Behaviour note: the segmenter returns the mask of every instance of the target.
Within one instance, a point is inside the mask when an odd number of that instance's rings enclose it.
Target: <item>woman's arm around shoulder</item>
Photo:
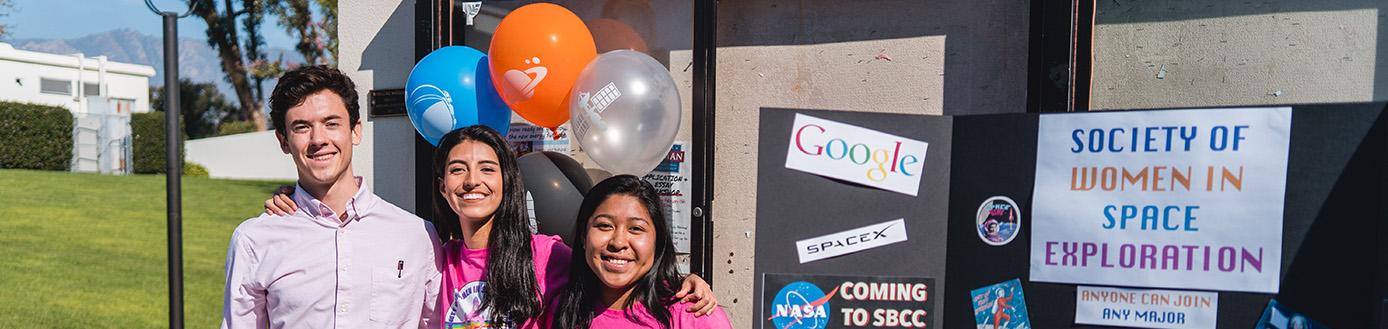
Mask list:
[[[712,311],[705,315],[699,315],[683,311],[694,304],[687,302],[678,302],[669,307],[672,319],[670,329],[731,329],[730,321],[725,311],[720,307],[715,307]]]

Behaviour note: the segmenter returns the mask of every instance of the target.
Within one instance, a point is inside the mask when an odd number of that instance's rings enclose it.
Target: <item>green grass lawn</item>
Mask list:
[[[0,170],[0,328],[152,328],[168,326],[168,277],[165,182],[164,175],[138,175],[122,176],[22,170]],[[233,229],[242,221],[263,211],[263,201],[279,186],[293,183],[282,181],[249,181],[184,177],[183,182],[183,226],[185,323],[188,328],[216,328],[220,319],[227,243]]]

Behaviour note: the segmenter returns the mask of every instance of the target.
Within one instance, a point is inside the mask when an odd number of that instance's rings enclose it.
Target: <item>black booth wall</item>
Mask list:
[[[761,277],[765,272],[858,275],[936,276],[938,298],[934,305],[944,316],[934,318],[946,328],[974,328],[969,290],[1014,279],[1021,279],[1033,328],[1087,328],[1096,326],[1074,325],[1076,285],[1029,282],[1030,214],[1036,159],[1037,114],[1009,114],[948,117],[802,110],[762,109],[758,173],[758,196],[755,289],[762,294]],[[1388,328],[1388,223],[1388,126],[1384,103],[1293,105],[1284,213],[1282,277],[1278,295],[1219,291],[1218,328],[1252,328],[1272,298],[1332,328]],[[925,170],[938,176],[923,177],[920,196],[912,197],[794,171],[784,168],[791,119],[798,112],[932,143]],[[799,265],[792,250],[796,240],[903,217],[914,225],[909,242],[850,255]],[[974,226],[976,209],[986,198],[1002,195],[1016,200],[1024,215],[1022,234],[1006,246],[990,246],[978,239]],[[841,211],[847,205],[853,205],[859,212]]]

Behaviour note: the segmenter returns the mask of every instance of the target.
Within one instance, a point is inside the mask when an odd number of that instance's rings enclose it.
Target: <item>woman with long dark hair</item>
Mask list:
[[[506,140],[496,131],[482,124],[455,130],[441,137],[434,155],[434,223],[440,238],[445,242],[440,253],[441,283],[438,305],[442,315],[441,328],[537,328],[545,308],[568,281],[571,251],[558,237],[531,233],[524,195],[524,185],[515,154]],[[694,303],[686,311],[698,314],[713,312],[717,304],[707,283],[697,277],[692,276],[676,295]],[[267,212],[292,212],[298,207],[281,195],[267,202]]]
[[[443,245],[444,262],[441,301],[444,328],[500,327],[505,324],[524,323],[541,315],[542,298],[556,286],[563,285],[567,278],[559,277],[569,268],[565,258],[570,252],[555,236],[531,235],[525,207],[524,186],[514,153],[500,134],[485,126],[475,125],[450,132],[441,138],[434,155],[435,186],[434,205],[434,221]]]
[[[619,175],[600,182],[585,195],[574,226],[574,240],[570,246],[576,251],[572,255],[569,283],[553,309],[552,329],[612,328],[730,328],[729,320],[721,309],[716,309],[707,316],[699,317],[678,310],[687,308],[689,303],[678,300],[674,287],[680,286],[683,280],[678,273],[675,262],[676,255],[667,218],[656,190],[650,183],[631,175]]]
[[[435,218],[441,239],[445,240],[442,294],[443,326],[467,328],[512,326],[537,327],[543,308],[568,280],[571,251],[557,236],[531,234],[524,199],[524,185],[515,155],[509,143],[497,132],[486,126],[476,125],[456,130],[442,137],[434,158],[436,196],[434,202]],[[706,283],[697,278],[692,285],[700,287],[690,300],[700,300],[700,307],[689,307],[691,311],[706,313],[717,308]]]

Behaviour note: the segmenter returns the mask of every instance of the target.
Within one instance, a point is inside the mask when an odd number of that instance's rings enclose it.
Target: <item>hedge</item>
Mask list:
[[[207,169],[203,166],[197,163],[191,162],[187,162],[185,159],[182,175],[190,177],[209,177],[210,175]]]
[[[69,169],[73,154],[74,141],[72,137],[74,118],[68,109],[54,106],[12,102],[0,102],[0,168],[32,169],[65,171]]]
[[[254,122],[248,121],[231,121],[230,120],[221,122],[218,126],[218,130],[215,136],[220,136],[244,133],[259,131]]]
[[[135,173],[145,174],[156,173],[166,173],[165,118],[165,112],[149,112],[147,113],[133,113],[131,120],[133,143],[132,153]],[[187,134],[182,134],[181,142],[187,139]],[[181,147],[182,155],[186,155],[186,148]]]

